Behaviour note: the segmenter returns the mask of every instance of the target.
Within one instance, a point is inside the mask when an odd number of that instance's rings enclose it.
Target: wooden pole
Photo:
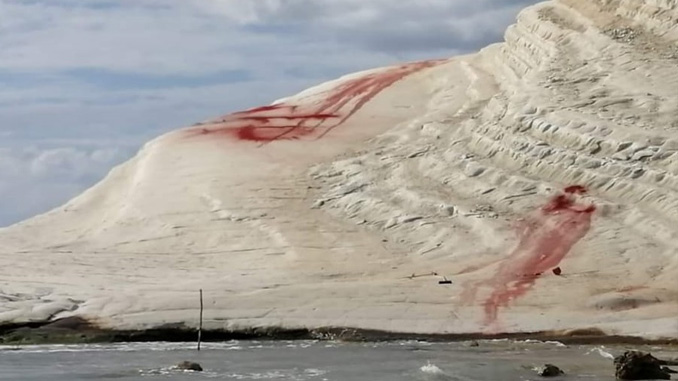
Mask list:
[[[200,351],[201,347],[202,324],[203,318],[203,291],[204,290],[200,289],[200,311],[199,320],[198,335],[198,339],[197,350]]]

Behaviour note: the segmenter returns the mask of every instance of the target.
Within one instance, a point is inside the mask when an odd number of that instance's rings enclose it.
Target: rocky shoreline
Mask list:
[[[277,340],[333,340],[359,342],[374,342],[408,340],[415,340],[435,342],[445,342],[506,339],[511,340],[525,340],[556,341],[566,344],[628,344],[637,345],[646,344],[668,346],[678,346],[678,339],[671,338],[661,339],[648,339],[633,336],[607,335],[597,329],[564,331],[486,334],[478,333],[446,334],[428,334],[359,329],[347,327],[324,327],[312,329],[302,328],[268,327],[253,327],[235,330],[202,330],[202,342],[219,342],[233,340],[252,340],[256,339]],[[196,330],[181,323],[165,325],[144,330],[118,330],[99,327],[94,323],[78,317],[71,317],[48,322],[35,322],[0,325],[0,345],[73,344],[131,342],[191,342],[197,339]]]
[[[678,67],[676,59],[678,8],[677,0],[551,0],[526,8],[505,34],[505,41],[467,55],[377,68],[346,75],[269,104],[236,112],[163,134],[144,145],[135,157],[112,170],[103,180],[64,205],[0,231],[0,322],[45,322],[0,327],[3,342],[196,340],[194,329],[198,324],[199,290],[204,291],[206,329],[204,340],[239,338],[338,338],[348,340],[473,340],[487,338],[541,339],[571,342],[648,342],[641,338],[678,338],[678,258],[675,239],[678,234],[678,120]],[[73,314],[90,319],[90,323],[49,322]],[[529,332],[486,337],[476,332]],[[425,335],[438,332],[469,333]]]

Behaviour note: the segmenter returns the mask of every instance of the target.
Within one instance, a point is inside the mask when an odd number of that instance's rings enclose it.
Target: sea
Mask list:
[[[658,356],[677,357],[669,348],[653,347],[570,345],[553,342],[494,340],[474,342],[432,342],[408,341],[364,343],[321,341],[232,341],[220,343],[202,343],[202,350],[196,351],[196,343],[135,343],[70,345],[0,346],[0,379],[16,381],[40,380],[61,381],[84,380],[148,381],[159,380],[259,380],[336,381],[457,380],[462,381],[539,380],[535,368],[550,362],[559,367],[566,373],[560,380],[615,380],[613,357],[629,349],[649,351]],[[183,361],[198,362],[205,370],[197,372],[178,369],[175,365]]]

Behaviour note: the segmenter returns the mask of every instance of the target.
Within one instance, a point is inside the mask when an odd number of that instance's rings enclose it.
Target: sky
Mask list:
[[[168,131],[237,110],[262,105],[349,72],[414,60],[446,57],[473,52],[493,42],[501,42],[505,28],[513,22],[519,10],[538,1],[534,0],[115,0],[0,0],[0,228],[59,206],[102,179],[112,167],[132,157],[145,142]]]

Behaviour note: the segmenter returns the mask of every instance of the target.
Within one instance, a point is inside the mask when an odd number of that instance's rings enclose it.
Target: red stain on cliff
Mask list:
[[[583,194],[587,193],[587,188],[583,186],[579,185],[572,185],[574,186],[569,186],[564,189],[564,192],[570,194]]]
[[[500,264],[493,278],[473,283],[463,294],[467,297],[474,297],[479,287],[485,286],[493,290],[483,303],[486,325],[497,321],[500,309],[509,305],[511,301],[527,294],[535,285],[537,279],[551,270],[555,273],[560,273],[559,264],[577,242],[585,236],[591,227],[592,216],[597,207],[593,205],[579,204],[575,198],[576,194],[585,194],[587,189],[579,185],[565,188],[564,193],[553,196],[549,201],[519,226],[518,244]]]
[[[305,138],[319,139],[343,123],[357,112],[368,102],[382,91],[405,77],[422,70],[441,64],[445,60],[431,60],[402,65],[345,81],[319,95],[320,102],[298,105],[283,103],[255,108],[230,114],[224,117],[201,125],[188,130],[189,136],[206,135],[225,135],[237,140],[267,143],[278,140],[289,140]]]

